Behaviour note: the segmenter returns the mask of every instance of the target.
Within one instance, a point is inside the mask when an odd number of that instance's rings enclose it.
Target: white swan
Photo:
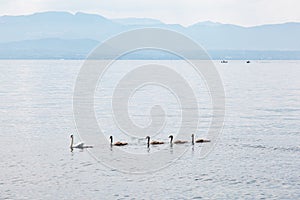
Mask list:
[[[71,142],[70,147],[71,149],[76,148],[82,149],[85,148],[93,148],[93,146],[85,146],[83,142],[81,142],[75,145],[73,145],[74,139],[73,135],[71,135],[70,138],[71,138]]]

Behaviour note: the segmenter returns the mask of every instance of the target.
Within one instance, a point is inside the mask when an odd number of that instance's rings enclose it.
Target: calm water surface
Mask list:
[[[140,175],[124,174],[106,167],[96,162],[87,151],[76,150],[70,153],[69,144],[69,134],[76,132],[72,108],[72,97],[75,83],[82,61],[9,61],[0,61],[0,148],[0,199],[73,199],[77,198],[92,199],[228,199],[300,199],[300,193],[300,125],[300,61],[254,61],[250,64],[246,64],[242,61],[231,61],[227,64],[216,64],[224,84],[226,95],[226,116],[224,130],[215,149],[204,159],[199,159],[197,152],[191,149],[174,164],[158,172]],[[173,65],[181,65],[180,61],[163,61]],[[124,66],[129,65],[128,61],[124,61]],[[108,134],[112,131],[107,125]],[[196,150],[201,145],[195,145]]]

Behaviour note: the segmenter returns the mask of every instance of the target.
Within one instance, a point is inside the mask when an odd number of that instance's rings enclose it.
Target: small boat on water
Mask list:
[[[224,60],[222,60],[221,63],[228,63],[228,61]]]
[[[250,63],[249,59],[247,62],[246,60],[246,63]]]

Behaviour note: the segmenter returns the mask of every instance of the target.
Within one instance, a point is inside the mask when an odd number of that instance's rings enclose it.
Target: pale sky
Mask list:
[[[210,20],[210,21],[248,26],[274,23],[295,22],[300,22],[300,0],[0,0],[0,15],[16,15],[31,14],[36,12],[51,11],[66,11],[74,13],[78,12],[93,13],[99,14],[108,18],[125,18],[130,17],[153,18],[158,19],[166,23],[175,23],[185,25],[190,25],[197,22]]]

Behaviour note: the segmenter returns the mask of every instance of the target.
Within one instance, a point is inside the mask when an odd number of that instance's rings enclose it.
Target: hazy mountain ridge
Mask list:
[[[151,25],[164,24],[159,20],[148,18],[118,18],[116,19],[112,19],[112,21],[113,21],[120,24],[125,25]]]
[[[229,24],[224,24],[210,21],[202,22],[186,27],[176,24],[166,24],[156,19],[142,18],[108,19],[100,15],[80,13],[73,14],[65,12],[44,12],[30,15],[14,16],[0,16],[0,57],[4,58],[10,54],[22,54],[22,49],[27,52],[23,54],[28,56],[29,52],[36,54],[42,54],[43,51],[49,51],[48,55],[51,57],[51,52],[56,52],[55,54],[69,55],[77,51],[85,55],[96,46],[99,42],[103,41],[116,34],[133,29],[147,27],[157,27],[176,31],[184,34],[190,37],[196,41],[202,46],[212,52],[261,51],[277,52],[288,51],[292,51],[296,52],[300,51],[300,41],[298,38],[300,34],[300,23],[293,22],[289,23],[264,25],[251,27],[245,27]],[[223,57],[233,57],[224,54]],[[52,43],[48,41],[52,39]]]

